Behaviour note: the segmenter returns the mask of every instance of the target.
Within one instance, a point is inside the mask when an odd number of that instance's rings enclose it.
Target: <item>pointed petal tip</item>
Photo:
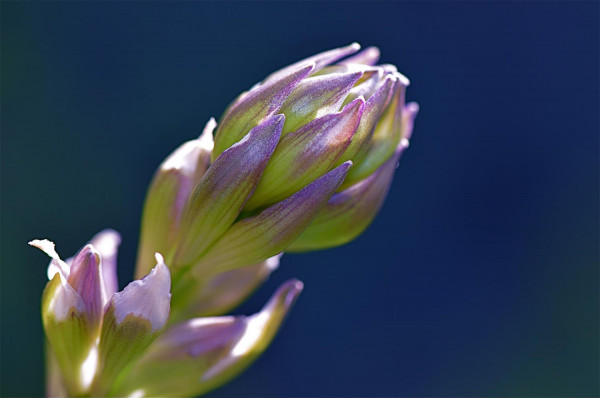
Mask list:
[[[115,310],[115,315],[118,323],[122,323],[128,315],[139,316],[149,321],[153,331],[157,331],[163,328],[167,322],[170,310],[171,290],[171,279],[169,270],[163,260],[162,255],[156,252],[155,257],[157,261],[157,265],[143,279],[133,281],[120,292],[115,293],[112,298],[112,304]]]
[[[418,103],[414,102],[410,102],[405,106],[405,110],[411,113],[412,118],[416,117],[416,116],[420,110],[420,107]]]
[[[349,50],[354,50],[355,52],[360,50],[361,49],[361,45],[357,42],[354,42],[352,43],[346,47]]]
[[[380,57],[380,49],[374,46],[370,46],[354,55],[353,55],[348,58],[341,61],[340,64],[347,65],[365,65],[372,66],[376,64]]]
[[[292,279],[283,283],[276,291],[263,310],[269,312],[279,308],[284,309],[284,311],[288,311],[295,302],[304,288],[304,283],[297,279]]]
[[[393,74],[404,87],[406,87],[410,86],[410,79],[401,73],[396,71]]]
[[[271,122],[275,125],[281,125],[281,127],[282,127],[285,121],[285,115],[281,113],[275,115],[270,118]]]
[[[216,120],[212,116],[205,126],[201,134],[197,140],[197,143],[200,148],[211,152],[214,147],[214,142],[213,135],[214,131],[217,126]]]
[[[341,112],[345,112],[348,108],[348,111],[355,111],[357,107],[358,109],[363,108],[366,102],[366,101],[363,95],[362,95],[357,98],[351,102],[347,104]]]
[[[162,265],[164,265],[164,258],[159,252],[155,253],[155,259],[157,263],[157,266]]]
[[[102,257],[105,257],[116,254],[117,249],[121,242],[121,238],[120,234],[116,231],[112,229],[105,229],[97,234],[92,238],[91,243],[94,247],[100,253]]]
[[[352,160],[349,160],[337,167],[339,168],[336,168],[344,171],[347,171],[349,168],[353,166],[353,162]]]

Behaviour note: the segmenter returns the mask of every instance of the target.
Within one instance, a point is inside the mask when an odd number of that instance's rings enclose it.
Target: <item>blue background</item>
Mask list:
[[[347,246],[318,253],[285,256],[281,268],[237,313],[254,313],[282,281],[297,276],[307,286],[280,334],[262,358],[233,383],[213,393],[212,397],[423,396],[549,396],[564,397],[599,396],[598,150],[599,146],[598,2],[356,2],[306,3],[23,2],[2,2],[2,271],[2,396],[40,396],[43,390],[43,337],[39,315],[40,294],[45,282],[46,257],[25,244],[32,238],[47,237],[57,242],[59,251],[66,258],[99,230],[109,226],[123,233],[119,270],[121,285],[131,280],[142,202],[154,168],[176,145],[197,135],[210,115],[219,117],[227,104],[240,92],[279,67],[316,52],[357,41],[381,47],[384,62],[395,64],[413,81],[407,96],[421,105],[410,150],[405,153],[383,211],[363,236]]]

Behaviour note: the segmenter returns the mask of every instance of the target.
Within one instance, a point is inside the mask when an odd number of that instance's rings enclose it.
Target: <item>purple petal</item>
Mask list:
[[[171,281],[169,269],[164,263],[162,256],[157,253],[156,258],[157,265],[147,276],[140,280],[136,280],[127,285],[124,290],[113,295],[110,305],[113,309],[117,324],[123,323],[126,317],[130,315],[142,318],[146,320],[150,323],[152,331],[157,331],[163,328],[167,321],[169,316],[171,295],[170,293]]]
[[[409,135],[408,131],[412,132],[413,121],[416,116],[418,108],[416,104],[409,107],[404,107],[404,99],[406,86],[398,79],[390,104],[381,117],[374,131],[368,147],[364,155],[357,161],[357,165],[352,169],[342,187],[344,189],[357,182],[365,178],[371,174],[392,156],[396,147],[400,144],[405,132]]]
[[[398,160],[405,147],[399,146],[394,155],[370,176],[345,190],[333,195],[325,206],[301,235],[288,247],[287,251],[294,252],[323,249],[338,246],[349,242],[361,234],[373,220],[383,204],[391,183]]]
[[[277,269],[280,255],[277,255],[257,264],[224,272],[206,280],[203,280],[197,290],[199,294],[191,301],[191,305],[186,309],[182,310],[188,318],[200,316],[210,316],[221,315],[226,313],[241,303],[255,290],[267,280],[271,273]]]
[[[352,141],[362,116],[364,107],[364,100],[359,98],[345,107],[341,112],[323,116],[305,125],[298,130],[283,137],[277,147],[255,191],[248,201],[245,208],[251,210],[273,204],[283,200],[332,168],[336,162]]]
[[[117,251],[121,242],[121,238],[118,232],[110,229],[106,229],[95,235],[89,243],[99,252],[102,263],[102,274],[104,282],[106,297],[110,298],[114,293],[118,291],[117,266]]]
[[[234,224],[220,240],[210,248],[192,272],[196,277],[201,278],[208,274],[213,274],[250,265],[256,263],[281,252],[297,237],[298,237],[343,181],[351,164],[347,162],[324,175],[289,198],[270,207],[255,216],[245,219]]]
[[[416,102],[412,102],[407,104],[404,108],[402,115],[403,122],[402,123],[402,139],[410,140],[411,139],[414,126],[414,121],[419,111],[419,106]]]
[[[215,146],[213,152],[213,160],[242,137],[250,130],[278,112],[284,102],[300,81],[306,77],[314,69],[314,63],[298,69],[294,69],[276,79],[260,85],[253,89],[234,103],[222,119],[215,135]]]
[[[247,200],[254,190],[270,158],[278,143],[284,121],[283,115],[275,115],[253,129],[240,141],[221,154],[208,170],[194,191],[185,211],[176,255],[173,263],[174,267],[188,266],[195,263],[205,250],[221,236],[233,223]]]
[[[281,78],[281,76],[289,74],[292,71],[306,65],[314,63],[315,66],[312,72],[314,73],[319,71],[324,67],[333,63],[340,59],[352,54],[360,49],[360,45],[357,43],[352,43],[350,45],[326,51],[315,55],[294,63],[269,75],[264,81],[267,82],[276,79]]]
[[[149,348],[142,358],[134,363],[126,378],[120,378],[120,383],[112,392],[114,396],[133,396],[136,390],[140,390],[140,380],[143,380],[144,396],[160,397],[165,396],[199,396],[225,383],[238,374],[239,370],[246,368],[266,349],[276,335],[303,288],[302,282],[295,280],[289,280],[280,287],[261,311],[250,316],[233,316],[192,319],[172,327],[163,333]]]
[[[87,314],[90,318],[90,322],[94,325],[98,325],[102,316],[102,312],[107,301],[101,267],[101,261],[100,256],[93,246],[88,244],[76,255],[72,263],[70,273],[68,278],[68,282],[83,300]]]
[[[366,151],[369,143],[372,137],[375,126],[384,110],[392,89],[396,83],[396,79],[391,76],[387,76],[380,84],[374,94],[370,96],[366,103],[364,112],[357,130],[350,145],[338,161],[338,165],[347,160],[359,161]]]
[[[348,65],[349,64],[358,64],[369,65],[373,66],[377,63],[380,57],[380,50],[376,47],[372,46],[366,48],[358,53],[341,61],[340,64]]]
[[[140,278],[146,275],[154,265],[154,253],[158,251],[165,254],[170,262],[179,231],[184,210],[195,187],[209,167],[213,145],[212,133],[217,123],[211,118],[199,138],[186,142],[169,155],[156,172],[146,196],[142,218],[142,224],[136,269],[136,277]]]
[[[362,72],[354,72],[350,73],[339,73],[313,77],[303,80],[289,96],[281,107],[280,112],[286,115],[286,122],[283,129],[283,135],[296,130],[312,120],[321,116],[338,111],[342,105],[347,94],[354,85],[362,76]]]

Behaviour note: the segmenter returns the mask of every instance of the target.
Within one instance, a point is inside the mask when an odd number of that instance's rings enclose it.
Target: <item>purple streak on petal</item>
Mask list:
[[[370,65],[372,66],[376,64],[380,57],[380,50],[376,47],[372,46],[366,48],[358,53],[352,56],[341,61],[340,64],[357,64]]]
[[[203,375],[201,380],[206,381],[219,376],[236,363],[249,363],[255,359],[269,344],[281,326],[287,315],[303,289],[303,283],[295,278],[283,284],[273,295],[261,311],[244,319],[246,324],[246,329],[241,337],[236,341],[227,356],[224,356]]]
[[[291,279],[282,284],[273,295],[270,300],[266,303],[261,312],[266,313],[272,313],[276,311],[281,311],[288,312],[294,304],[303,290],[304,286],[303,282],[297,279]]]
[[[277,269],[281,255],[277,255],[257,264],[224,272],[202,281],[199,293],[193,301],[189,308],[185,310],[188,318],[199,316],[214,316],[224,314],[238,305],[255,290],[267,280],[271,273]]]
[[[263,260],[283,251],[308,225],[314,216],[326,203],[332,194],[342,183],[352,163],[346,162],[322,176],[287,199],[268,208],[257,215],[240,221],[232,226],[229,230],[216,244],[212,246],[194,270],[196,276],[201,277],[207,273],[215,273],[250,265]]]
[[[107,301],[101,267],[101,259],[99,254],[93,246],[88,244],[76,255],[71,266],[71,271],[68,278],[68,282],[82,298],[87,312],[90,317],[91,324],[99,324],[106,301]]]
[[[215,135],[215,144],[213,152],[213,159],[243,137],[246,133],[269,117],[277,113],[286,99],[302,79],[306,77],[314,68],[314,64],[310,64],[299,69],[295,69],[276,79],[258,86],[239,99],[228,111],[222,119]]]
[[[286,100],[279,111],[287,116],[283,131],[284,135],[297,129],[311,120],[329,113],[337,112],[343,103],[346,96],[353,86],[362,77],[362,72],[354,72],[350,73],[339,73],[313,77],[303,80]]]
[[[117,262],[117,251],[121,242],[121,238],[118,232],[110,229],[106,229],[95,235],[89,243],[99,252],[102,263],[102,274],[104,281],[106,296],[108,300],[114,293],[118,291]]]
[[[205,250],[223,234],[235,220],[248,198],[254,190],[279,140],[285,119],[283,115],[276,115],[269,118],[253,129],[240,141],[232,146],[220,155],[208,170],[192,195],[184,214],[184,224],[181,229],[179,244],[173,266],[188,266],[195,263]]]
[[[315,67],[311,73],[314,73],[320,70],[324,67],[337,61],[338,60],[354,53],[360,49],[360,45],[357,43],[353,43],[347,46],[326,51],[315,55],[294,63],[279,70],[273,73],[266,78],[265,77],[265,82],[280,78],[283,75],[285,75],[302,66],[309,64],[314,63]]]
[[[224,316],[222,317],[213,317],[195,318],[176,325],[170,328],[162,335],[157,340],[153,349],[154,358],[158,360],[175,360],[179,358],[201,357],[219,356],[233,344],[244,332],[246,327],[246,323],[243,317]]]
[[[400,144],[392,157],[367,178],[332,196],[325,207],[318,214],[301,236],[288,247],[287,252],[297,252],[311,250],[317,250],[342,245],[354,239],[362,233],[374,219],[384,202],[392,182],[394,173],[399,158],[406,146]]]
[[[246,205],[246,209],[251,210],[273,204],[284,199],[300,189],[332,168],[338,159],[350,144],[360,122],[364,107],[364,100],[360,98],[345,106],[343,110],[337,113],[329,114],[308,123],[295,132],[289,134],[282,138],[265,171],[255,191]]]
[[[374,129],[385,108],[386,103],[395,84],[395,79],[389,75],[380,83],[376,91],[370,96],[365,105],[365,109],[364,113],[352,142],[344,154],[338,159],[338,165],[347,160],[360,161],[366,152],[369,143],[373,135]]]

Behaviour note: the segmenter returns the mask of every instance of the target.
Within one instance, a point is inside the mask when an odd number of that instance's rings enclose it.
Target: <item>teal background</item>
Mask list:
[[[122,287],[132,276],[141,207],[153,170],[178,144],[197,135],[210,116],[218,117],[234,96],[277,68],[316,52],[356,41],[381,47],[384,62],[396,64],[412,81],[407,97],[421,104],[411,148],[405,153],[383,211],[364,235],[345,247],[299,256],[284,256],[281,268],[237,313],[254,313],[281,282],[296,276],[307,286],[280,334],[262,358],[236,381],[213,393],[212,397],[498,397],[595,397],[599,395],[599,318],[598,23],[598,2],[313,2],[295,3],[273,2],[1,2],[1,245],[1,396],[10,397],[40,396],[43,392],[43,337],[39,315],[40,294],[46,281],[46,257],[26,244],[30,239],[46,237],[57,242],[59,253],[68,258],[97,231],[109,226],[123,233],[118,270]]]

